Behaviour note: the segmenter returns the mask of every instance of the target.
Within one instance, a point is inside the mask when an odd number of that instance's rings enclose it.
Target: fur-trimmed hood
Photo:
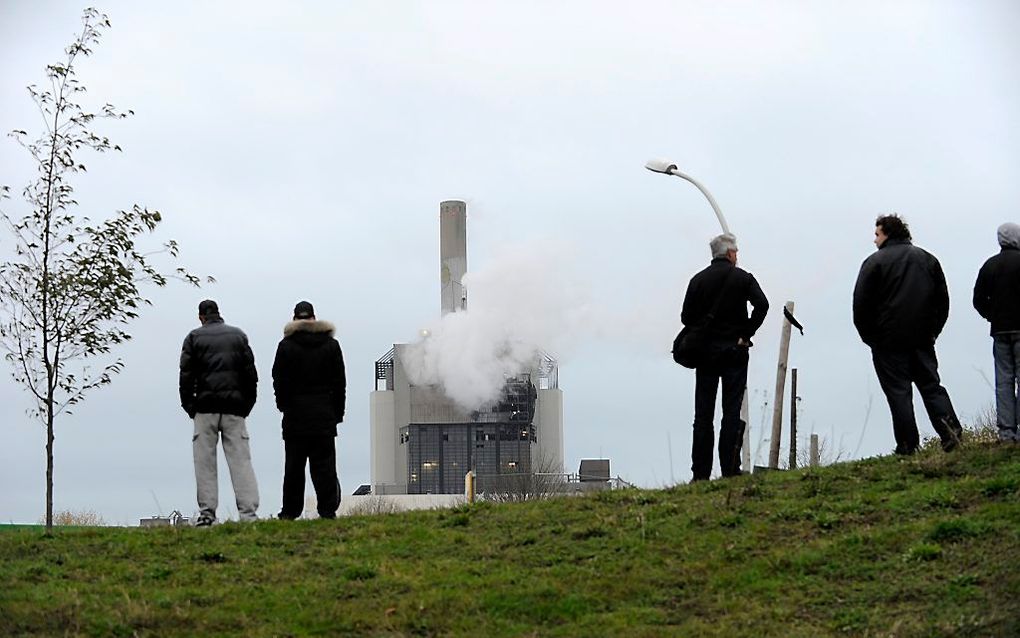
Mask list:
[[[287,337],[300,332],[305,332],[313,334],[320,333],[324,333],[331,338],[335,332],[335,327],[331,322],[312,319],[299,319],[293,320],[287,323],[284,328],[284,336]]]

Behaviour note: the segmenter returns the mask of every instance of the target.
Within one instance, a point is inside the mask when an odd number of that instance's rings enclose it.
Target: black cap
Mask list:
[[[207,299],[200,302],[198,309],[199,315],[203,316],[212,315],[218,315],[219,311],[217,303],[212,300]]]
[[[299,301],[294,308],[294,319],[309,319],[314,317],[314,309],[311,303],[306,301]]]

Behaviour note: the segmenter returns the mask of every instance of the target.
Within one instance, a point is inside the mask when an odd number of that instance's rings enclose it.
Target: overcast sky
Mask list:
[[[125,152],[86,159],[90,171],[75,181],[82,212],[98,217],[137,203],[160,209],[166,218],[153,241],[179,240],[182,265],[219,281],[199,291],[176,285],[152,293],[155,305],[131,326],[135,339],[117,352],[127,364],[123,374],[56,426],[55,508],[96,510],[110,522],[135,524],[140,516],[196,511],[189,421],[177,403],[177,365],[182,338],[195,325],[198,300],[216,298],[226,320],[249,333],[261,379],[259,402],[248,422],[264,517],[279,511],[284,454],[269,376],[274,350],[295,302],[306,297],[337,330],[348,363],[348,408],[337,446],[344,494],[369,481],[369,404],[374,362],[396,342],[408,341],[439,316],[438,207],[444,198],[468,201],[468,271],[498,270],[505,256],[544,254],[528,274],[584,308],[585,324],[551,340],[560,365],[567,470],[586,457],[609,456],[614,474],[649,488],[689,479],[694,374],[671,363],[668,352],[687,280],[709,261],[707,242],[720,229],[704,197],[687,182],[650,173],[642,165],[651,157],[667,157],[713,192],[740,243],[740,265],[755,274],[773,305],[752,349],[749,380],[752,452],[765,463],[783,301],[794,300],[807,335],[793,337],[790,358],[800,375],[800,425],[843,459],[889,453],[894,445],[888,409],[851,320],[851,293],[860,264],[870,253],[875,215],[895,211],[907,218],[917,243],[940,257],[950,285],[951,313],[938,347],[944,383],[964,421],[992,405],[991,339],[969,300],[978,267],[997,249],[995,227],[1020,217],[1020,9],[1016,2],[620,2],[514,2],[103,3],[114,25],[78,71],[91,99],[135,110],[135,118],[100,126]],[[24,86],[44,81],[44,65],[57,60],[79,26],[81,6],[69,2],[0,1],[0,129],[42,129]],[[0,387],[0,521],[35,522],[44,513],[45,430],[23,415],[29,399],[4,370]],[[5,137],[0,140],[0,182],[19,192],[35,168],[26,153]],[[220,462],[221,516],[236,515],[226,467]],[[922,435],[934,434],[917,402]],[[18,214],[25,204],[11,199],[5,209]]]

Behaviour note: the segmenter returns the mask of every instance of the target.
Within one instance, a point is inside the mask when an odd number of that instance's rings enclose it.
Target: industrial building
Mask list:
[[[375,363],[375,388],[370,399],[371,443],[371,494],[463,494],[465,473],[474,470],[480,491],[501,477],[563,472],[562,392],[558,387],[558,362],[540,351],[531,366],[506,379],[498,399],[472,410],[466,410],[449,398],[440,385],[413,385],[405,368],[411,344],[396,344]],[[442,314],[467,310],[467,293],[462,282],[467,271],[466,204],[461,201],[445,201],[440,204],[440,282]]]

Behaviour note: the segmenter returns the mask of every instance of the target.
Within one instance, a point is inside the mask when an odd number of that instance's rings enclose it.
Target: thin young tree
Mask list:
[[[83,400],[89,391],[107,385],[124,366],[110,351],[131,338],[126,327],[144,305],[151,305],[146,289],[165,286],[171,278],[198,286],[201,280],[183,268],[162,268],[156,263],[158,255],[176,259],[179,246],[172,240],[147,250],[137,242],[155,229],[161,220],[160,212],[136,205],[97,221],[79,212],[71,179],[87,171],[79,156],[88,151],[103,152],[122,149],[92,129],[97,120],[127,118],[133,111],[119,111],[108,103],[92,110],[79,102],[86,90],[76,77],[76,63],[89,56],[110,22],[107,16],[91,8],[84,11],[81,30],[66,49],[64,61],[46,66],[47,87],[28,86],[29,94],[38,107],[44,123],[43,133],[32,142],[24,129],[10,134],[30,155],[37,168],[37,176],[21,191],[28,211],[21,215],[0,208],[0,218],[11,242],[4,250],[6,261],[0,262],[0,345],[12,367],[14,380],[31,394],[34,404],[28,413],[46,426],[46,532],[51,534],[53,519],[54,426],[56,418]],[[0,185],[0,200],[9,198],[10,188]]]

